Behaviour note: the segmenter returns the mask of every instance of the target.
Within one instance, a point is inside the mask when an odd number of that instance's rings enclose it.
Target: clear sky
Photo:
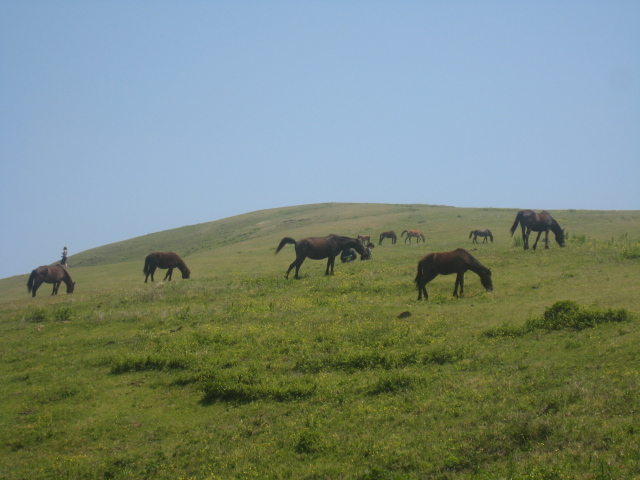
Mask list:
[[[2,260],[0,278],[24,273],[58,259],[64,245],[73,253],[146,234],[268,208],[324,202],[422,203],[459,206],[549,209],[640,209],[640,1],[474,1],[226,0],[38,1],[0,0],[0,212]]]

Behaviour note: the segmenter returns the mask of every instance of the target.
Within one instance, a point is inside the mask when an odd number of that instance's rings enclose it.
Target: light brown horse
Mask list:
[[[484,237],[483,242],[483,243],[487,243],[487,238],[491,239],[491,243],[493,243],[493,236],[490,230],[488,229],[481,229],[479,230],[472,230],[469,236],[470,239],[473,235],[473,239],[472,243],[478,243],[477,241],[477,237]]]
[[[365,246],[369,243],[370,243],[370,235],[358,235],[357,239]]]
[[[407,236],[405,239],[405,245],[408,239],[410,244],[411,242],[411,238],[413,237],[417,238],[417,242],[418,244],[421,238],[424,244],[425,242],[425,238],[422,232],[417,230],[404,230],[401,234],[401,238],[406,232]]]
[[[463,296],[464,282],[464,273],[469,270],[479,275],[482,284],[488,292],[493,290],[491,274],[491,270],[485,267],[467,251],[461,247],[453,251],[428,254],[421,259],[418,264],[415,282],[419,292],[418,300],[421,300],[424,292],[424,300],[428,299],[428,294],[425,285],[439,275],[457,274],[453,295],[454,297],[458,297],[458,286],[460,286],[460,296]]]
[[[560,247],[565,247],[564,231],[548,211],[544,211],[537,213],[531,210],[520,210],[517,214],[514,222],[510,230],[512,237],[519,223],[521,226],[524,250],[529,249],[529,236],[531,231],[538,232],[536,240],[532,248],[535,250],[538,242],[542,233],[545,232],[545,249],[549,249],[548,242],[548,238],[549,230],[553,231],[556,240]]]
[[[184,261],[174,252],[154,252],[146,256],[143,271],[145,275],[145,284],[151,275],[151,281],[154,282],[154,273],[157,268],[169,269],[164,278],[166,280],[171,281],[173,268],[177,268],[181,271],[183,279],[190,279],[190,271]]]
[[[362,243],[357,239],[342,236],[332,235],[325,237],[310,237],[297,241],[290,237],[283,237],[275,252],[276,255],[286,244],[293,244],[295,247],[296,257],[295,261],[291,263],[284,278],[288,278],[290,272],[295,266],[295,278],[299,279],[299,268],[307,257],[314,260],[328,259],[325,275],[333,275],[335,259],[343,250],[353,248],[358,254],[365,255],[368,253]]]
[[[379,244],[380,246],[384,238],[390,238],[392,243],[392,244],[396,244],[397,240],[397,237],[394,231],[387,231],[380,234]]]
[[[72,280],[70,275],[66,269],[61,265],[56,265],[52,266],[42,266],[32,270],[27,283],[27,287],[28,293],[32,293],[32,298],[36,296],[36,292],[42,283],[49,283],[53,284],[53,290],[51,295],[57,295],[59,286],[62,282],[65,282],[68,294],[73,293],[75,284]]]

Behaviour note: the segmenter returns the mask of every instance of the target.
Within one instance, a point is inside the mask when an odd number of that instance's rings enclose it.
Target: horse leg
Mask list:
[[[32,288],[32,298],[36,296],[36,292],[41,285],[42,283],[42,281],[36,278],[34,281],[34,284]]]
[[[548,240],[549,230],[546,230],[545,233],[545,249],[549,249],[548,242]]]
[[[463,296],[464,280],[464,273],[458,273],[456,278],[454,290],[453,295],[454,297],[458,298],[458,292],[457,294],[458,286],[460,286],[460,296]]]
[[[526,228],[523,224],[522,227],[522,236],[523,240],[524,250],[528,250],[529,248],[528,240],[529,238],[530,229]]]
[[[422,300],[423,292],[424,294],[424,299],[428,301],[428,294],[426,289],[426,285],[438,275],[437,273],[430,273],[426,274],[419,279],[418,285],[419,295],[418,300]]]
[[[164,278],[164,280],[167,280],[168,277],[168,281],[171,281],[172,275],[173,267],[169,267],[167,272]]]
[[[334,268],[335,256],[329,256],[328,258],[327,265],[325,273],[325,275],[333,275],[334,273]],[[329,272],[330,269],[330,274]]]
[[[542,233],[542,231],[540,231],[537,236],[536,239],[536,240],[532,248],[534,249],[532,250],[536,250],[537,245],[539,240]],[[548,249],[548,246],[547,247]]]
[[[61,282],[59,281],[54,281],[53,284],[52,294],[50,295],[57,295],[58,289],[59,286]]]

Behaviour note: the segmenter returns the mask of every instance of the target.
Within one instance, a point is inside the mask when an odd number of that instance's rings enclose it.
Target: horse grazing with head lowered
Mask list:
[[[392,243],[392,244],[396,244],[397,240],[397,237],[394,231],[387,231],[380,234],[379,244],[380,246],[384,238],[390,238]]]
[[[53,284],[53,290],[51,295],[57,295],[59,287],[63,281],[66,285],[68,294],[73,293],[75,284],[72,280],[70,275],[66,269],[61,265],[56,265],[52,266],[42,266],[32,270],[27,283],[27,287],[28,293],[32,293],[32,298],[36,296],[36,292],[42,283],[49,283]]]
[[[483,243],[487,243],[487,238],[489,238],[492,244],[493,242],[493,236],[490,230],[486,229],[482,229],[480,230],[472,230],[469,236],[470,239],[473,235],[473,239],[472,243],[478,243],[477,241],[477,237],[484,237],[483,242]]]
[[[411,238],[414,237],[417,239],[418,244],[421,238],[424,244],[425,242],[425,238],[422,232],[417,230],[405,230],[401,233],[401,237],[406,233],[407,235],[405,239],[405,245],[408,239],[410,244],[411,242]]]
[[[564,231],[548,211],[544,211],[537,213],[531,210],[520,210],[517,214],[514,222],[510,230],[512,237],[519,223],[521,226],[524,250],[529,249],[529,236],[531,231],[538,232],[536,240],[532,248],[535,250],[538,242],[542,233],[545,232],[545,249],[549,249],[548,242],[549,229],[553,232],[556,240],[560,247],[565,247]]]
[[[175,252],[154,252],[146,256],[143,271],[145,275],[145,284],[150,276],[153,283],[154,279],[154,273],[157,268],[169,269],[164,278],[166,280],[171,281],[173,269],[177,268],[181,271],[183,279],[190,279],[190,270],[182,259]]]
[[[295,247],[296,257],[295,261],[291,263],[284,278],[288,278],[290,272],[295,266],[295,278],[299,279],[299,268],[307,257],[314,260],[328,259],[325,275],[333,274],[335,259],[340,253],[346,249],[353,248],[358,254],[365,255],[368,253],[362,243],[357,239],[342,236],[332,235],[324,237],[310,237],[297,241],[290,237],[283,237],[275,252],[276,255],[286,244],[293,244]]]
[[[415,282],[419,292],[418,300],[421,300],[424,292],[424,300],[428,299],[428,294],[425,285],[439,275],[457,274],[453,296],[458,297],[458,286],[460,286],[460,296],[463,296],[464,282],[464,273],[469,270],[479,275],[483,286],[488,292],[493,290],[491,274],[491,270],[485,267],[467,251],[461,247],[453,251],[428,254],[421,259],[418,264]]]

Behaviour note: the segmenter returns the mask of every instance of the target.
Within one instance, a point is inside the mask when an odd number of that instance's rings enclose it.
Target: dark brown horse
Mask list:
[[[484,237],[483,242],[483,243],[487,243],[487,238],[491,239],[491,243],[493,243],[493,236],[490,230],[486,229],[481,229],[479,230],[472,230],[469,236],[470,239],[473,235],[473,239],[472,243],[477,243],[477,237]]]
[[[27,287],[28,293],[32,293],[32,298],[36,296],[36,292],[42,283],[49,283],[53,284],[53,288],[52,295],[57,295],[59,286],[64,281],[66,285],[68,294],[73,293],[75,284],[72,280],[70,275],[66,269],[61,265],[56,265],[52,266],[42,266],[32,270],[27,283]]]
[[[326,237],[313,237],[307,238],[297,241],[290,237],[283,237],[275,252],[276,255],[286,244],[291,244],[295,245],[296,257],[295,261],[290,264],[285,277],[288,278],[290,272],[295,266],[295,278],[299,279],[298,273],[301,265],[307,257],[314,260],[320,260],[328,257],[325,275],[333,274],[335,258],[345,249],[352,248],[361,255],[365,255],[368,253],[360,241],[356,239],[332,234]]]
[[[556,241],[561,247],[565,247],[564,231],[548,212],[544,211],[537,213],[531,210],[520,210],[517,214],[514,222],[510,230],[512,237],[519,223],[521,226],[524,250],[529,249],[529,236],[531,231],[538,232],[536,240],[532,248],[535,250],[538,242],[542,233],[545,232],[545,249],[549,249],[548,242],[549,229],[554,232]]]
[[[425,242],[425,238],[422,232],[417,230],[410,230],[408,231],[406,230],[401,233],[401,238],[406,232],[407,236],[405,239],[405,245],[408,239],[410,244],[411,242],[411,238],[413,237],[417,238],[417,242],[418,244],[421,238],[424,244]]]
[[[458,286],[460,286],[460,296],[463,296],[464,280],[464,273],[469,270],[479,275],[483,286],[488,292],[493,290],[491,275],[491,270],[485,267],[467,251],[464,249],[459,248],[453,251],[428,254],[421,259],[418,264],[415,282],[419,292],[418,300],[422,300],[423,293],[425,301],[429,297],[425,285],[439,275],[457,274],[453,296],[458,297]]]
[[[190,271],[184,261],[174,252],[153,252],[146,257],[143,272],[146,275],[145,280],[145,284],[150,276],[153,283],[154,279],[154,273],[157,268],[168,269],[168,271],[164,278],[166,280],[171,281],[173,268],[177,268],[181,271],[183,279],[189,279],[190,275]]]
[[[384,238],[390,238],[392,243],[392,244],[396,244],[397,240],[397,237],[394,231],[387,231],[380,234],[379,244],[380,246]]]

